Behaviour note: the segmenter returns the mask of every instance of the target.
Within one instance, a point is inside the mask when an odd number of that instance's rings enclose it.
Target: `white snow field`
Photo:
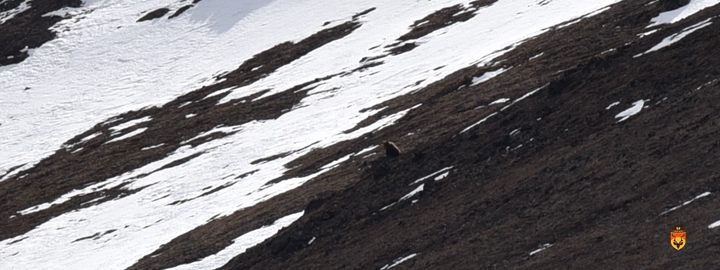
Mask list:
[[[353,15],[373,7],[377,9],[359,19],[362,26],[346,37],[323,46],[251,85],[235,89],[222,102],[270,88],[266,96],[317,78],[357,68],[360,58],[382,54],[383,48],[408,31],[412,23],[439,9],[468,1],[367,0],[345,1],[323,0],[280,0],[272,1],[204,0],[177,18],[135,22],[147,12],[162,7],[177,8],[185,4],[177,0],[85,0],[82,8],[59,10],[73,19],[63,20],[54,27],[59,37],[33,50],[30,57],[19,64],[0,68],[0,175],[19,165],[29,168],[61,147],[67,140],[120,113],[163,104],[180,95],[214,83],[213,76],[233,70],[250,57],[281,42],[301,40],[320,30],[350,20]],[[166,158],[94,185],[70,192],[57,201],[127,183],[130,189],[145,188],[132,195],[58,216],[25,234],[0,242],[0,269],[124,269],[176,237],[206,223],[213,217],[227,215],[299,186],[343,160],[330,163],[316,174],[267,186],[267,182],[282,175],[286,170],[284,164],[312,150],[306,146],[324,147],[392,124],[411,108],[349,134],[343,133],[373,113],[358,111],[424,87],[463,67],[486,64],[506,49],[557,25],[595,14],[620,0],[554,0],[540,5],[537,0],[501,0],[489,7],[480,9],[474,18],[439,30],[416,41],[420,46],[409,52],[384,58],[384,63],[366,72],[358,72],[324,81],[295,109],[274,120],[256,121],[226,129],[239,131],[233,135],[197,146],[180,148]],[[235,246],[188,267],[195,269],[214,269],[275,232],[236,239]],[[197,153],[203,154],[172,169],[145,175],[166,164]],[[234,184],[220,191],[172,206],[170,202],[195,198],[206,188]],[[291,155],[260,164],[249,164],[254,160],[289,151]],[[31,207],[25,212],[42,211],[54,203]],[[239,180],[234,177],[253,170],[258,171]],[[284,219],[275,223],[285,227],[290,221]],[[6,180],[20,170],[16,170],[0,181]]]
[[[720,1],[720,0],[691,0],[688,4],[677,9],[661,13],[656,17],[651,20],[652,24],[647,27],[652,27],[658,25],[678,22],[706,8],[717,5]]]

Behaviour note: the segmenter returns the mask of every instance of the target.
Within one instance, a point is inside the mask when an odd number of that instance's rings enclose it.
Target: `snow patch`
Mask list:
[[[540,248],[533,251],[529,253],[529,256],[532,256],[552,246],[552,244],[546,243],[547,244],[543,244]]]
[[[387,264],[381,268],[379,269],[382,270],[387,270],[394,267],[399,265],[404,262],[417,256],[417,253],[413,253],[404,257],[396,258],[398,259],[393,260],[392,264]]]
[[[103,134],[101,132],[97,132],[83,138],[77,143],[69,145],[63,145],[64,148],[69,149],[73,148],[75,145],[84,143],[88,141],[101,135]]]
[[[534,90],[529,92],[517,99],[512,102],[511,104],[507,105],[500,110],[503,111],[508,108],[521,101],[532,95],[541,90],[549,85],[550,84],[546,84],[546,85],[540,87]]]
[[[98,191],[105,189],[109,189],[117,186],[123,183],[122,181],[109,181],[92,185],[82,189],[77,190],[77,189],[67,193],[52,202],[40,204],[17,212],[21,215],[25,215],[45,210],[55,205],[59,205],[68,201],[77,196],[89,194]]]
[[[150,116],[146,116],[141,118],[132,120],[109,128],[109,130],[113,132],[117,132],[136,125],[145,122],[149,121],[151,118]]]
[[[122,140],[127,139],[134,136],[139,134],[143,132],[148,129],[145,127],[141,128],[139,128],[133,131],[123,135],[115,138],[106,142],[106,144]]]
[[[355,155],[353,154],[349,154],[339,159],[327,164],[320,169],[323,170],[327,170],[332,169],[336,167],[341,163],[348,160],[351,157]]]
[[[30,5],[28,4],[29,0],[24,0],[20,5],[13,9],[2,12],[0,12],[0,24],[3,24],[14,17],[14,16],[27,10],[30,8]]]
[[[678,209],[683,206],[687,205],[696,200],[703,197],[707,196],[711,194],[711,192],[707,192],[703,193],[690,200],[684,202],[680,205],[676,206],[661,213],[660,215],[663,215],[670,212]]]
[[[682,20],[704,9],[715,5],[720,3],[720,0],[691,0],[688,4],[684,6],[677,9],[661,13],[658,16],[651,19],[652,24],[649,25],[648,28],[662,24],[674,23]]]
[[[529,58],[528,61],[530,61],[542,56],[543,54],[544,56],[544,52],[542,52],[538,54]]]
[[[227,90],[216,91],[210,94],[209,94],[202,99],[203,100],[205,100],[215,96],[228,94],[232,92],[232,89],[236,89],[234,88],[229,88],[231,89]],[[244,103],[245,101],[246,100],[242,100],[241,103]]]
[[[412,197],[413,196],[422,191],[423,191],[424,187],[424,184],[422,184],[415,189],[399,199],[399,201],[402,201]]]
[[[438,176],[433,180],[435,181],[439,181],[445,178],[449,175],[449,172],[446,172]]]
[[[423,181],[436,175],[447,171],[453,168],[453,166],[449,166],[430,174],[419,179],[411,183],[410,186],[414,185]],[[436,178],[435,180],[441,180]],[[447,174],[448,173],[444,174],[447,175]]]
[[[161,144],[145,147],[144,147],[141,149],[142,151],[154,149],[160,147],[164,145],[164,143],[161,143]]]
[[[494,71],[485,72],[484,74],[479,77],[473,77],[472,82],[470,86],[474,86],[486,81],[487,81],[503,73],[509,69],[510,68],[506,69],[502,68]]]
[[[417,253],[415,253],[407,256],[396,259],[391,264],[387,264],[381,268],[379,269],[382,270],[387,270],[392,268],[404,262],[417,256]]]
[[[661,29],[653,29],[655,30],[651,30],[643,33],[638,34],[639,39],[644,37],[652,34],[660,30]]]
[[[626,120],[630,117],[640,112],[644,106],[645,100],[639,100],[635,102],[634,102],[632,107],[629,108],[619,113],[614,117],[617,118],[622,118],[617,122],[621,122]]]
[[[488,104],[490,105],[506,103],[507,102],[511,100],[508,98],[501,98],[499,99],[494,101]]]
[[[288,226],[304,215],[304,211],[292,214],[277,220],[271,225],[260,228],[247,233],[235,239],[232,244],[219,252],[192,263],[170,268],[167,270],[183,270],[206,269],[217,269],[224,265],[238,255],[243,253],[248,249],[264,241],[277,233],[281,229]],[[316,238],[314,238],[308,243],[310,244]]]
[[[614,102],[607,106],[606,109],[607,110],[608,110],[613,107],[618,105],[621,103],[618,101],[616,102]]]
[[[713,23],[709,21],[712,19],[708,17],[708,19],[684,29],[678,33],[672,35],[664,39],[659,43],[645,52],[634,56],[636,58],[654,51],[657,51],[663,48],[671,45],[681,40],[681,39],[694,32],[708,26]]]
[[[469,126],[461,131],[460,133],[463,133],[467,131],[484,122],[491,117],[492,117],[498,114],[496,112],[489,115],[477,122]]]
[[[395,202],[394,202],[390,204],[386,206],[385,206],[379,210],[381,211],[385,210],[395,205],[397,203]]]
[[[720,220],[717,221],[709,225],[708,228],[711,229],[718,227],[720,227]]]
[[[355,156],[359,156],[363,154],[367,153],[378,147],[377,145],[373,145],[373,146],[368,147],[362,150],[355,154],[353,155]]]

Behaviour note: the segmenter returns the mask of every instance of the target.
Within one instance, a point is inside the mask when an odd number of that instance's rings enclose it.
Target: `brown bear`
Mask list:
[[[384,149],[385,147],[386,155],[389,157],[398,157],[401,153],[400,149],[392,142],[388,141],[384,141],[383,143]]]

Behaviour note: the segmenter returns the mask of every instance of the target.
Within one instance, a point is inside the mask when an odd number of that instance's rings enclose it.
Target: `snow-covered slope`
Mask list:
[[[32,48],[26,61],[0,68],[0,181],[21,181],[37,163],[58,151],[92,151],[78,145],[108,134],[92,133],[74,144],[67,141],[102,124],[110,130],[104,145],[132,139],[154,125],[152,115],[128,121],[115,118],[123,113],[162,106],[183,95],[224,81],[217,77],[230,73],[250,57],[285,41],[298,42],[318,32],[354,20],[361,25],[346,36],[326,44],[248,85],[224,88],[208,94],[222,96],[217,105],[230,104],[255,94],[250,103],[319,78],[325,78],[301,88],[309,91],[307,97],[275,119],[253,121],[239,125],[219,126],[184,141],[166,156],[118,175],[76,187],[58,198],[18,210],[4,220],[41,212],[86,195],[121,188],[135,192],[118,198],[64,212],[30,230],[0,241],[0,269],[125,269],[177,237],[215,219],[251,207],[301,185],[352,157],[365,154],[360,151],[332,161],[313,174],[277,182],[289,169],[286,164],[315,150],[350,140],[387,127],[422,104],[416,104],[356,130],[352,129],[379,110],[370,108],[388,100],[410,94],[470,65],[494,67],[498,71],[475,79],[476,86],[513,67],[502,68],[493,59],[557,25],[574,24],[605,11],[620,0],[576,1],[501,0],[486,6],[472,7],[472,1],[447,0],[435,1],[399,0],[394,1],[266,0],[201,0],[175,18],[167,18],[190,1],[168,0],[86,0],[80,8],[67,8],[48,14],[66,17],[52,27],[58,37],[37,48]],[[174,269],[214,269],[303,215],[295,213],[241,237],[218,254]],[[417,38],[397,43],[414,23],[432,12],[458,4],[475,16]],[[685,9],[659,15],[651,26],[679,21],[719,1],[694,1]],[[191,147],[186,143],[216,131],[232,134]],[[171,11],[158,19],[137,22],[145,13],[164,7]],[[630,109],[617,115],[621,122],[642,111],[642,99]],[[388,50],[411,42],[418,47],[407,52],[388,55]],[[526,94],[510,103],[516,104],[539,89],[527,89]],[[359,69],[377,55],[376,65]],[[12,11],[1,17],[1,23],[12,18]],[[371,8],[375,8],[362,16],[353,16]],[[188,114],[183,117],[190,119],[198,114]],[[146,146],[140,151],[163,145]]]

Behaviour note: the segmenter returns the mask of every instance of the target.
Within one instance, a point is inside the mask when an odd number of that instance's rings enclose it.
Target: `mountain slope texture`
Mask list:
[[[317,0],[0,0],[0,269],[555,269],[718,269],[720,260],[720,39],[720,0],[367,0],[345,1]],[[675,250],[667,237],[673,227],[684,226],[687,235],[685,248]],[[400,156],[387,156],[383,143],[390,140],[400,149]]]

